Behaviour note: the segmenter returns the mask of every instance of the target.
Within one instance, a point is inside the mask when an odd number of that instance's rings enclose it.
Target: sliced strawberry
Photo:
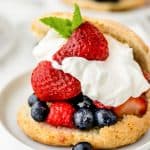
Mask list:
[[[47,61],[44,61],[38,64],[38,65],[33,71],[31,79],[33,89],[35,93],[35,94],[40,100],[45,101],[65,100],[68,100],[78,95],[81,91],[81,89],[80,82],[75,78],[69,74],[63,72],[63,71],[55,69],[51,64],[51,63]]]
[[[133,98],[132,97],[123,104],[117,107],[113,108],[113,111],[118,115],[116,116],[122,117],[124,115],[133,115],[142,116],[144,113],[145,115],[145,113],[147,109],[147,102],[143,97]]]
[[[94,101],[93,102],[96,108],[99,108],[104,109],[102,108],[107,109],[112,109],[114,107],[110,106],[107,106],[103,104],[99,101],[96,100]]]
[[[53,59],[60,63],[60,65],[62,61],[65,57],[69,57],[76,56],[85,58],[89,60],[105,60],[108,56],[108,45],[107,41],[103,35],[95,26],[88,22],[84,22],[86,23],[81,24],[74,32],[68,40],[66,44],[53,56]]]
[[[50,111],[46,122],[49,124],[58,127],[56,126],[61,126],[71,128],[75,127],[74,126],[73,119],[73,115],[75,111],[75,110],[71,104],[64,102],[55,102],[51,104],[50,107]]]

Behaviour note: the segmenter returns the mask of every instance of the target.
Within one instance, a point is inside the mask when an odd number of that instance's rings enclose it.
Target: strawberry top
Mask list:
[[[85,58],[89,60],[105,60],[108,56],[108,45],[106,40],[102,33],[98,30],[95,26],[88,22],[84,22],[76,29],[68,40],[66,44],[53,56],[53,59],[60,63],[61,63],[64,58],[67,57],[71,57],[76,56]]]
[[[63,38],[67,38],[68,40],[66,44],[65,44],[54,54],[53,59],[57,61],[60,65],[64,58],[69,57],[78,56],[76,57],[81,57],[85,58],[89,60],[102,60],[100,61],[106,60],[109,54],[108,49],[108,45],[107,41],[104,36],[99,30],[98,28],[97,28],[92,24],[86,21],[84,23],[78,5],[75,4],[75,9],[72,20],[55,17],[50,17],[42,18],[41,21],[45,24],[56,30]]]

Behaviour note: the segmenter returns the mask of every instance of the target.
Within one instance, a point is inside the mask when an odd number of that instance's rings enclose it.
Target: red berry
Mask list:
[[[124,115],[135,115],[142,116],[144,113],[145,115],[145,113],[147,109],[147,100],[146,102],[145,98],[141,97],[135,98],[130,97],[132,98],[129,98],[126,102],[119,106],[114,108],[114,110],[113,108],[114,112],[118,115],[116,116],[122,117]]]
[[[49,124],[58,127],[56,126],[61,126],[65,127],[72,128],[74,127],[73,118],[73,117],[75,110],[71,104],[64,102],[55,102],[51,104],[50,107],[50,111],[46,122]]]
[[[68,40],[66,44],[53,56],[53,59],[60,63],[61,65],[62,60],[66,57],[76,56],[81,57],[83,57],[89,60],[105,60],[108,56],[108,44],[104,36],[103,35],[95,26],[88,22],[84,22],[86,23],[81,24],[74,32]]]
[[[41,100],[44,101],[48,101],[53,100],[51,101],[58,100],[66,100],[76,96],[81,92],[81,89],[80,82],[75,78],[69,74],[63,72],[63,71],[55,69],[51,64],[51,63],[47,61],[44,61],[38,64],[38,65],[33,71],[31,79],[32,85],[34,91],[36,96]]]
[[[107,106],[103,104],[99,101],[96,100],[94,101],[93,102],[96,108],[105,109],[112,109],[114,107],[110,106]]]

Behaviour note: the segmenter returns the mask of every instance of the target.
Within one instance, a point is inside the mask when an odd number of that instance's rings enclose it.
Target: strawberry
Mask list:
[[[133,115],[142,116],[144,113],[145,115],[145,113],[147,109],[147,100],[146,102],[145,98],[141,97],[135,98],[130,97],[132,98],[129,98],[126,102],[119,106],[114,108],[114,110],[113,108],[114,112],[118,115],[116,116],[122,117],[124,115]]]
[[[99,101],[96,100],[94,101],[93,102],[96,108],[99,108],[104,109],[102,108],[107,109],[112,109],[114,107],[110,106],[107,106],[103,104]]]
[[[56,126],[61,126],[65,127],[72,128],[74,127],[73,118],[73,117],[75,110],[71,104],[64,102],[53,102],[55,103],[51,103],[50,107],[50,111],[46,121],[48,124],[52,125],[58,127]]]
[[[76,56],[85,58],[89,60],[105,60],[108,56],[108,44],[104,36],[103,35],[95,26],[88,22],[84,22],[76,29],[68,40],[66,44],[55,54],[54,53],[53,59],[60,63],[61,65],[61,63],[65,57],[69,57]]]
[[[76,96],[81,92],[81,89],[80,82],[75,78],[69,74],[63,72],[63,71],[53,68],[50,62],[48,61],[42,61],[42,62],[38,64],[38,65],[33,71],[31,79],[32,86],[36,96],[41,100],[43,101],[58,100],[66,100]]]

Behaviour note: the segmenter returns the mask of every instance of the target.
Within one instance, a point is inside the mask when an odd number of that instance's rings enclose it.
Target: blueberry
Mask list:
[[[92,109],[94,106],[92,100],[88,97],[81,94],[79,95],[72,100],[72,102],[73,106],[77,109],[84,108]]]
[[[35,94],[33,92],[33,94],[29,96],[28,101],[29,106],[32,107],[32,105],[38,101],[39,101]]]
[[[94,119],[93,112],[91,110],[84,108],[82,108],[78,110],[74,113],[74,122],[76,127],[81,130],[88,130],[92,128],[94,123]]]
[[[78,109],[81,108],[85,108],[92,109],[94,106],[92,100],[86,96],[83,96],[83,100],[81,102],[77,103],[77,107]]]
[[[92,145],[87,142],[81,142],[77,144],[71,149],[74,150],[93,150],[92,146],[90,146]]]
[[[117,117],[111,110],[103,109],[97,109],[94,114],[95,118],[95,122],[98,127],[100,127],[109,126],[115,124],[117,121]]]
[[[38,122],[41,122],[45,120],[49,112],[49,109],[46,103],[42,102],[37,102],[33,104],[31,110],[31,115],[34,120]]]

